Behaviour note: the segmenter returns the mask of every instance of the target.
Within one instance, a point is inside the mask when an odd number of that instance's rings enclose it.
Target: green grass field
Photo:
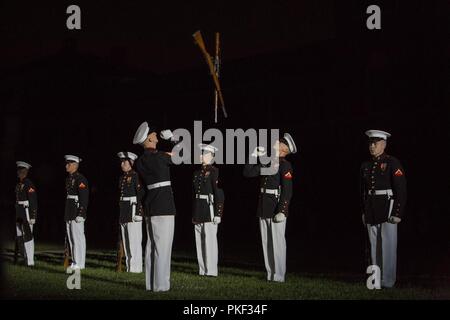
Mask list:
[[[6,278],[7,294],[6,298],[13,299],[158,299],[288,299],[450,299],[450,289],[446,285],[432,286],[413,286],[407,282],[401,284],[399,288],[387,290],[367,290],[363,277],[344,277],[325,275],[288,273],[287,282],[282,284],[266,282],[263,267],[256,266],[252,267],[220,266],[218,278],[201,277],[197,274],[198,268],[194,256],[174,254],[172,262],[171,287],[170,292],[158,293],[146,291],[144,274],[115,273],[115,251],[88,251],[87,268],[81,272],[81,290],[69,290],[66,286],[67,275],[62,266],[62,249],[48,246],[36,246],[36,267],[30,268],[12,263],[13,254],[11,249],[2,252],[1,257],[4,263]]]

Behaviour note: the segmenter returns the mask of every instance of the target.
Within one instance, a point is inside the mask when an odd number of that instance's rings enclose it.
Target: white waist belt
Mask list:
[[[261,193],[274,194],[272,195],[278,196],[279,194],[279,190],[277,189],[269,189],[261,188]]]
[[[130,202],[130,204],[132,207],[132,217],[133,219],[136,213],[137,197],[138,196],[133,196],[129,197],[121,197],[120,200],[123,201]]]
[[[209,195],[197,194],[194,196],[198,199],[202,199],[209,200]],[[213,197],[212,194],[211,197]]]
[[[28,207],[29,209],[29,201],[27,200],[23,201],[17,201],[17,202],[18,205],[22,205],[25,209],[26,216],[28,223],[30,220],[29,211]]]
[[[79,203],[78,199],[79,201],[78,195],[67,195],[67,199],[70,199],[75,200],[75,205],[76,203],[77,208],[79,208]]]
[[[135,202],[137,201],[137,197],[136,196],[133,196],[129,197],[121,197],[120,200],[123,201]]]
[[[385,195],[392,196],[393,194],[393,193],[392,189],[387,189],[385,190],[369,190],[368,193],[370,195]]]
[[[368,195],[386,195],[390,197],[391,197],[389,201],[390,201],[389,211],[388,218],[389,219],[391,215],[393,207],[394,201],[393,197],[392,199],[393,193],[392,189],[387,189],[385,190],[370,190],[368,191]]]
[[[160,182],[149,185],[147,185],[147,189],[149,190],[157,188],[166,186],[170,186],[171,185],[171,181],[162,181],[164,182]]]
[[[214,195],[212,194],[207,195],[201,194],[197,194],[194,196],[198,199],[203,199],[208,201],[210,212],[210,217],[212,223],[214,220]]]

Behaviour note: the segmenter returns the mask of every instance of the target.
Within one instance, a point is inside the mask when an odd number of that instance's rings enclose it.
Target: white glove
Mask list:
[[[142,216],[136,215],[133,217],[133,221],[136,222],[141,222],[143,220]]]
[[[362,222],[365,227],[366,224],[365,220],[365,216],[363,213],[362,216]]]
[[[30,219],[29,223],[30,225],[34,225],[36,221],[35,219]]]
[[[401,218],[395,216],[391,216],[389,219],[389,223],[395,224],[399,224],[397,223],[401,222]]]
[[[280,212],[281,213],[276,214],[274,217],[274,222],[282,222],[286,220],[286,218],[285,214]]]
[[[162,130],[160,133],[160,137],[165,140],[169,140],[170,139],[172,141],[174,137],[174,136],[171,130],[167,129],[168,130]]]
[[[221,217],[219,216],[214,216],[213,221],[214,224],[220,224],[221,222]]]
[[[257,157],[264,156],[266,154],[265,149],[264,147],[258,147],[260,146],[256,147],[251,155],[253,157]]]
[[[84,222],[85,220],[86,219],[80,216],[77,216],[75,219],[76,223]]]

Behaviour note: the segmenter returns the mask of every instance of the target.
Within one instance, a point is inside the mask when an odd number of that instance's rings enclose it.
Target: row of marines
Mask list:
[[[169,129],[159,132],[144,121],[136,132],[132,143],[143,146],[144,151],[140,157],[131,152],[118,152],[123,173],[119,182],[119,218],[121,237],[126,258],[127,272],[142,273],[144,264],[147,290],[166,291],[170,289],[171,256],[176,212],[170,174],[173,154],[156,149],[159,137],[175,145],[178,141]],[[406,182],[403,169],[398,160],[384,152],[389,133],[378,130],[368,130],[369,151],[372,156],[371,160],[363,163],[361,170],[361,197],[363,223],[367,226],[371,247],[371,261],[382,269],[382,286],[394,287],[396,274],[397,225],[400,221],[406,201]],[[286,245],[285,230],[293,189],[293,168],[285,157],[298,151],[292,137],[287,132],[274,146],[279,158],[279,168],[274,175],[261,175],[262,164],[245,164],[243,173],[245,177],[260,177],[260,191],[257,210],[265,265],[268,281],[284,282],[286,271]],[[192,184],[192,220],[194,228],[199,274],[203,276],[218,276],[218,253],[217,232],[223,216],[225,195],[219,184],[219,170],[213,163],[217,148],[211,145],[199,144],[202,151],[200,158],[201,167],[194,172]],[[78,170],[82,159],[74,155],[66,155],[66,196],[65,215],[66,231],[72,262],[69,269],[85,269],[86,243],[84,229],[89,199],[89,181]],[[25,264],[34,266],[34,248],[33,229],[37,215],[37,189],[27,176],[31,165],[23,161],[17,161],[18,175],[19,180],[16,189],[16,243],[23,253]],[[145,249],[145,263],[143,263],[142,240],[143,223],[147,234],[147,241]],[[265,155],[265,149],[257,146],[251,156],[256,158]]]

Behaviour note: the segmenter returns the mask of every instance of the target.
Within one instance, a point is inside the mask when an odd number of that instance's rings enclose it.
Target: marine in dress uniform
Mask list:
[[[168,291],[170,287],[171,256],[174,231],[175,217],[176,211],[170,177],[170,164],[172,166],[171,153],[159,151],[155,148],[158,142],[158,137],[155,128],[150,128],[147,122],[143,122],[139,127],[134,136],[133,143],[141,145],[144,149],[143,154],[136,160],[136,168],[147,190],[143,205],[147,232],[147,241],[145,255],[145,263],[146,289],[154,291]],[[160,134],[161,139],[175,141],[175,138],[170,130],[163,130]]]
[[[18,181],[15,188],[16,199],[15,209],[16,213],[16,244],[20,250],[24,258],[24,261],[27,266],[34,266],[34,248],[33,225],[35,224],[37,215],[37,195],[35,186],[27,176],[29,169],[33,166],[23,161],[16,161]]]
[[[386,141],[391,135],[385,131],[375,130],[369,130],[365,132],[369,139],[369,150],[372,157],[369,161],[364,162],[361,167],[360,175],[362,217],[363,223],[367,224],[367,228],[370,242],[372,264],[380,267],[382,275],[381,282],[381,286],[389,288],[394,286],[396,280],[397,240],[397,225],[401,220],[403,215],[406,202],[406,180],[404,170],[399,160],[385,153]]]
[[[287,132],[277,143],[275,148],[279,150],[279,167],[277,173],[270,175],[261,175],[261,164],[245,164],[243,174],[247,177],[255,177],[260,176],[260,193],[258,203],[257,214],[259,221],[263,251],[268,281],[285,282],[286,264],[286,243],[285,234],[286,222],[288,215],[289,204],[292,196],[293,188],[293,170],[290,162],[284,158],[286,155],[297,152],[297,148],[291,136]],[[265,154],[264,148],[258,146],[251,155],[254,157],[261,156]]]
[[[121,161],[121,166],[123,173],[120,179],[119,186],[120,191],[119,206],[120,211],[119,220],[121,231],[123,246],[125,252],[127,271],[134,273],[141,273],[143,261],[142,256],[142,231],[143,209],[141,201],[145,192],[142,187],[137,173],[133,169],[133,162],[137,159],[137,155],[131,152],[119,152],[118,155]]]
[[[219,169],[211,164],[214,158],[214,153],[218,150],[214,146],[202,144],[198,145],[202,151],[201,160],[202,163],[201,168],[195,171],[193,177],[193,199],[192,220],[194,224],[194,229],[197,255],[199,267],[199,274],[209,276],[218,276],[218,250],[217,235],[218,225],[220,224],[224,206],[224,195],[223,190],[218,187]]]
[[[66,170],[69,174],[66,179],[66,193],[65,216],[67,238],[69,242],[72,260],[71,269],[85,269],[86,246],[86,242],[84,230],[84,224],[86,219],[89,197],[89,193],[88,180],[80,173],[78,171],[79,163],[83,160],[77,156],[71,155],[65,155],[66,165]]]

